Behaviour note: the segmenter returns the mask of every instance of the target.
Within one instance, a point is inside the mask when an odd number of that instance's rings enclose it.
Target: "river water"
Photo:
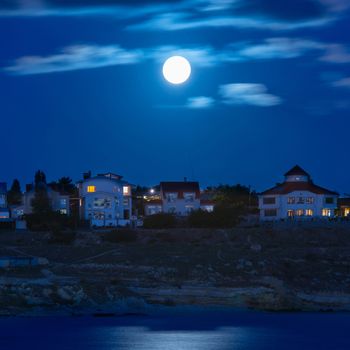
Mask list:
[[[54,350],[58,349],[91,350],[112,350],[117,349],[128,350],[132,349],[141,350],[226,350],[295,349],[299,350],[304,349],[350,350],[350,314],[342,313],[272,313],[213,311],[208,312],[204,311],[175,314],[160,314],[156,316],[129,316],[104,318],[96,317],[32,317],[0,318],[0,350],[22,349],[41,349]]]

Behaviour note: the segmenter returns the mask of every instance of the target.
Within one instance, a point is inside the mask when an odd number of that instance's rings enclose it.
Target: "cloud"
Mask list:
[[[235,83],[233,84],[227,84],[219,86],[219,94],[222,99],[222,103],[229,105],[253,105],[262,107],[266,107],[278,105],[282,103],[282,99],[278,96],[267,93],[267,89],[265,85],[261,84],[245,83]]]
[[[205,109],[213,107],[214,103],[215,105],[215,101],[213,98],[204,96],[199,96],[197,97],[193,97],[188,99],[186,106],[189,108],[194,109]]]
[[[17,59],[12,66],[5,68],[6,71],[12,74],[19,75],[41,74],[94,68],[118,65],[134,64],[142,60],[142,53],[137,50],[126,50],[116,45],[103,46],[85,45],[68,46],[57,54],[49,56],[27,56]]]
[[[241,16],[233,15],[229,16],[225,15],[221,15],[198,17],[193,16],[190,12],[170,12],[159,14],[148,20],[127,26],[127,29],[131,30],[166,31],[174,31],[203,28],[210,28],[231,27],[243,29],[272,30],[270,31],[293,30],[302,28],[323,26],[330,23],[336,19],[332,17],[327,17],[296,21],[288,21],[270,18],[255,16]]]
[[[340,44],[329,44],[325,46],[326,51],[325,54],[319,59],[322,61],[333,63],[349,63],[350,61],[350,53],[345,46],[344,46]]]
[[[180,55],[186,57],[195,67],[210,67],[237,62],[256,60],[281,59],[292,59],[306,54],[310,52],[317,52],[320,60],[332,63],[344,63],[350,61],[350,56],[345,47],[339,44],[332,44],[297,38],[279,37],[266,39],[261,42],[238,42],[219,49],[211,46],[161,46],[132,49],[125,49],[118,45],[75,45],[64,48],[58,53],[46,56],[25,56],[17,59],[8,67],[4,69],[8,73],[19,75],[39,74],[87,69],[110,66],[141,63],[147,60],[153,60],[160,64],[171,55]]]
[[[134,30],[160,30],[171,31],[210,27],[229,27],[268,30],[290,30],[309,27],[323,26],[337,19],[342,11],[348,7],[348,0],[223,0],[165,0],[161,1],[151,0],[85,0],[3,0],[0,4],[0,16],[86,16],[103,15],[110,16],[133,23],[126,23],[126,28]]]
[[[345,77],[347,78],[338,79],[340,80],[333,81],[331,85],[334,87],[339,87],[350,88],[350,77]]]
[[[266,39],[263,43],[259,44],[252,45],[248,45],[244,48],[238,51],[237,56],[242,59],[273,59],[275,58],[286,59],[298,57],[309,51],[314,50],[319,50],[324,48],[324,44],[315,41],[295,38],[278,37],[280,38],[272,38]]]

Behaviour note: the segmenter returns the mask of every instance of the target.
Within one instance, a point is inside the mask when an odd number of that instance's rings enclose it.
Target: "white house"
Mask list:
[[[333,217],[337,204],[338,193],[321,187],[314,184],[309,174],[300,167],[295,166],[285,174],[285,178],[284,182],[259,194],[259,198],[260,220],[273,220],[301,218],[305,219],[327,217]]]
[[[193,211],[201,209],[210,212],[214,211],[214,203],[211,196],[205,193],[201,193],[198,182],[192,182],[184,181],[182,182],[161,182],[159,186],[155,186],[160,190],[151,189],[149,194],[144,197],[145,203],[144,207],[146,216],[161,213],[170,213],[179,216],[186,216]]]
[[[151,194],[145,198],[145,216],[160,213],[168,213],[180,216],[187,216],[191,211],[200,209],[200,191],[198,182],[192,182],[185,181],[181,182],[161,182],[159,186],[159,192]]]
[[[52,210],[59,212],[64,215],[70,215],[70,196],[65,193],[61,193],[52,189],[49,185],[43,185],[46,186],[47,195],[49,199]],[[13,218],[17,219],[26,214],[32,214],[33,210],[32,206],[32,202],[35,196],[35,190],[33,185],[27,185],[27,189],[23,196],[21,205],[15,206],[11,209],[12,214]]]
[[[127,182],[122,180],[122,176],[111,173],[104,174],[100,174],[94,177],[87,177],[78,184],[80,200],[80,217],[85,220],[89,221],[91,226],[101,227],[114,226],[125,226],[130,223],[132,208],[131,185]]]

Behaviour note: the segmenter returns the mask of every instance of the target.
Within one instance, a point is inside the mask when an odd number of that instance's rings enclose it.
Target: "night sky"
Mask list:
[[[22,183],[31,181],[35,170],[43,169],[50,181],[66,175],[78,181],[83,171],[119,173],[134,184],[152,185],[160,181],[189,179],[198,180],[203,186],[224,183],[250,185],[258,191],[271,187],[291,167],[298,164],[310,173],[317,184],[345,193],[350,193],[350,164],[349,160],[350,120],[350,0],[212,0],[154,1],[72,0],[1,0],[0,5],[0,88],[1,154],[0,181],[11,182],[16,176]],[[175,53],[186,57],[192,65],[192,75],[186,83],[176,86],[165,81],[162,75],[162,63]]]

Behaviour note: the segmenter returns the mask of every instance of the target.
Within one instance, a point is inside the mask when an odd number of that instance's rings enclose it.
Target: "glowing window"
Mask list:
[[[92,185],[88,186],[87,187],[87,192],[92,193],[96,191],[96,187]]]
[[[322,216],[325,216],[330,217],[331,215],[331,210],[329,209],[322,209]]]
[[[293,217],[294,215],[294,210],[288,210],[288,217]]]
[[[296,215],[299,216],[303,216],[304,213],[302,209],[298,209],[297,211],[296,209]]]
[[[130,186],[123,186],[123,195],[125,196],[129,196],[130,194]]]
[[[313,216],[313,210],[311,209],[306,209],[305,211],[305,215],[308,216]]]

